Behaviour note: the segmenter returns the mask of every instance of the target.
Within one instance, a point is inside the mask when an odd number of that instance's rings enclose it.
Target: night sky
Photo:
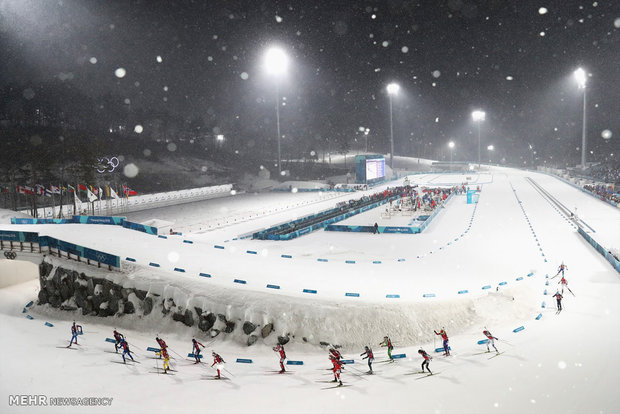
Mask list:
[[[275,143],[276,80],[265,73],[262,56],[270,45],[283,47],[291,61],[286,77],[279,79],[283,148],[319,149],[321,145],[335,151],[337,137],[348,136],[361,147],[364,139],[358,128],[369,128],[370,150],[389,152],[389,99],[384,87],[391,81],[399,83],[402,91],[393,101],[395,154],[446,157],[448,140],[456,141],[455,159],[477,159],[477,131],[471,119],[472,109],[486,110],[486,119],[482,126],[482,146],[495,145],[494,162],[505,156],[512,164],[530,160],[529,144],[533,145],[541,162],[578,164],[580,155],[583,96],[572,75],[579,65],[587,70],[588,147],[596,152],[591,158],[618,160],[620,131],[620,4],[616,1],[470,1],[466,0],[408,1],[190,1],[0,0],[0,88],[13,83],[27,88],[54,78],[91,96],[113,94],[121,105],[173,113],[187,119],[200,118],[216,133],[222,133],[243,150]],[[122,79],[114,74],[119,67],[126,71]]]

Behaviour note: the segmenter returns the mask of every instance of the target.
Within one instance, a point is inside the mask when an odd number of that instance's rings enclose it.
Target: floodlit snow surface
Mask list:
[[[176,289],[177,295],[231,303],[244,302],[250,309],[247,314],[291,311],[287,329],[319,328],[343,342],[345,358],[356,360],[343,371],[342,379],[347,387],[331,389],[327,349],[296,339],[286,346],[288,359],[305,361],[302,366],[288,366],[290,373],[278,375],[278,356],[272,350],[275,334],[247,348],[233,335],[210,342],[204,335],[154,313],[146,317],[94,318],[37,306],[27,311],[35,319],[29,320],[21,310],[38,295],[37,279],[0,289],[0,325],[3,333],[0,348],[0,412],[85,412],[84,407],[19,408],[8,404],[10,395],[35,394],[50,397],[112,397],[112,407],[91,408],[99,412],[330,413],[614,413],[620,410],[619,384],[620,306],[620,275],[576,231],[574,223],[541,195],[526,178],[532,179],[589,226],[588,233],[607,248],[619,247],[620,211],[548,175],[493,167],[488,174],[411,175],[408,179],[419,186],[458,185],[465,181],[482,188],[478,205],[466,204],[466,196],[454,196],[426,230],[418,235],[317,232],[286,242],[239,239],[242,235],[331,207],[338,203],[383,189],[344,194],[298,193],[249,194],[129,214],[133,221],[164,220],[194,231],[163,239],[114,226],[78,225],[0,225],[0,229],[34,231],[136,260],[137,265],[126,269],[135,286],[156,278],[164,289]],[[225,380],[211,380],[215,371],[205,364],[196,365],[184,357],[191,349],[192,332],[204,345],[207,365],[212,349],[226,360]],[[575,296],[565,291],[564,311],[556,316],[554,301],[542,291],[556,292],[558,277],[545,286],[546,275],[554,276],[561,261],[568,266],[566,277]],[[157,374],[160,363],[145,351],[159,333],[172,350],[174,375]],[[118,364],[121,358],[105,340],[115,327],[127,337],[140,364]],[[378,344],[387,333],[395,344],[394,354],[405,353],[407,358],[384,364],[386,353]],[[496,357],[479,344],[485,325],[499,340],[496,344],[502,354]],[[437,374],[426,378],[419,375],[421,359],[416,353],[420,345],[434,357],[429,367]],[[70,322],[75,318],[85,329],[75,350],[64,348],[70,338]],[[444,326],[450,336],[451,357],[433,351],[442,344],[433,331]],[[366,375],[367,364],[359,358],[365,344],[375,350],[375,375]],[[162,264],[157,272],[140,267],[151,260]],[[265,289],[266,283],[282,285],[279,291]],[[235,363],[237,358],[251,358],[252,364]],[[233,284],[234,277],[246,279],[247,285]],[[213,274],[211,279],[197,277],[199,271]],[[317,289],[311,299],[301,289]],[[344,297],[347,291],[360,293],[358,298]],[[175,274],[173,267],[184,267],[187,273]],[[400,294],[399,299],[388,299],[385,294]]]

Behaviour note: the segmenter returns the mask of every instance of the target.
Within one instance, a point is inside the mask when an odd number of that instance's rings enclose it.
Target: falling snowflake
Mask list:
[[[138,133],[139,134],[143,132],[143,126],[139,124],[134,126],[134,132]]]
[[[92,64],[96,64],[97,62],[97,58],[95,57],[91,57],[89,60],[90,63]]]
[[[158,55],[156,58],[156,60],[158,63],[162,63],[163,60],[161,56]]]
[[[543,7],[540,7],[538,11],[540,15],[543,15],[547,13],[548,12],[547,8]]]
[[[114,73],[118,78],[123,78],[126,74],[126,70],[123,68],[117,68]]]

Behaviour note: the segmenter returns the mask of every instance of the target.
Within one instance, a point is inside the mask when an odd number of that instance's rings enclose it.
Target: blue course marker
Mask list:
[[[287,363],[287,365],[303,365],[303,361],[288,360]]]
[[[150,352],[159,352],[162,350],[159,348],[151,347],[147,347],[146,350]]]
[[[544,300],[541,305],[541,308],[546,308],[546,303]]]
[[[132,262],[136,262],[136,259],[128,257],[127,256],[125,260],[128,261]]]
[[[491,285],[486,285],[482,287],[483,290],[490,289],[491,287]]]
[[[398,294],[388,294],[387,293],[386,298],[400,298],[400,295]]]
[[[345,260],[345,263],[350,264],[354,264],[357,262],[354,260]]]
[[[527,277],[531,277],[535,274],[532,272],[531,272],[527,274]]]
[[[158,235],[158,238],[167,239],[167,236],[162,235]]]
[[[287,258],[291,259],[293,257],[290,255],[282,254],[281,257],[283,258]]]
[[[280,289],[280,286],[279,285],[267,284],[266,287],[272,289]]]
[[[460,290],[459,289],[458,294],[464,294],[468,293],[468,290]]]
[[[360,297],[360,294],[358,293],[354,293],[349,292],[345,293],[345,296],[350,297]]]
[[[195,355],[192,353],[188,353],[188,358],[195,358]],[[201,359],[203,358],[203,355],[199,355],[198,358]]]
[[[354,364],[354,360],[352,359],[348,359],[347,360],[343,360],[341,361],[345,364]]]
[[[248,250],[245,252],[248,254],[252,254],[256,255],[257,253],[256,251]]]
[[[33,305],[33,301],[30,301],[29,303],[24,306],[27,308],[28,308],[32,306]]]
[[[399,262],[403,262],[407,260],[403,258],[399,258],[398,261]]]
[[[237,358],[236,361],[238,363],[243,363],[250,364],[254,361],[251,359]]]
[[[214,245],[214,248],[219,249],[225,249],[225,247],[223,246],[218,245]]]
[[[378,261],[374,261],[371,263],[376,264],[380,264],[383,262],[381,261],[380,261],[376,260]]]
[[[540,320],[542,317],[542,313],[539,313],[535,319],[538,320]]]
[[[210,278],[211,278],[211,275],[209,274],[203,273],[199,273],[199,276]]]
[[[27,311],[27,309],[25,308],[23,308],[22,313],[26,313]]]
[[[433,293],[429,293],[431,294],[423,294],[423,297],[428,298],[430,297],[434,297],[437,296]]]
[[[31,315],[27,314],[26,317],[27,319],[32,320],[34,319]]]
[[[174,271],[179,272],[180,272],[184,273],[185,271],[185,269],[181,268],[176,268],[175,266]]]
[[[247,282],[244,280],[238,279],[234,279],[234,283],[242,284],[246,284]]]
[[[524,330],[525,328],[524,326],[520,326],[520,327],[514,329],[513,332],[516,333]]]
[[[499,285],[502,286],[506,285],[508,283],[504,281],[502,282],[500,282]]]
[[[490,341],[487,339],[484,339],[477,341],[477,344],[481,345],[484,344],[486,344]]]
[[[519,281],[523,280],[523,277],[520,277],[516,278],[516,281]]]
[[[317,290],[309,289],[303,289],[303,293],[317,294]]]
[[[54,326],[52,323],[46,322],[45,321],[45,326],[52,327]]]
[[[114,343],[116,343],[116,340],[112,338],[105,338],[105,342]]]
[[[160,267],[160,265],[159,264],[154,262],[150,262],[149,265],[153,267]]]
[[[444,348],[442,347],[438,348],[436,348],[435,351],[437,353],[441,352],[445,352]],[[449,345],[448,348],[449,352],[451,349],[451,348]]]
[[[328,260],[326,259],[318,258],[317,261],[322,262],[328,262]]]
[[[398,354],[392,355],[392,358],[395,359],[401,359],[406,358],[406,354],[402,353],[404,354]]]

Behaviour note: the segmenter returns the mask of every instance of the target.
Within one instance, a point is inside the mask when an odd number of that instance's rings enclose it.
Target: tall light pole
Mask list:
[[[365,128],[364,132],[365,138],[365,150],[367,154],[368,152],[368,137],[370,130],[369,128]]]
[[[586,86],[587,76],[585,70],[579,67],[574,73],[574,75],[579,87],[579,89],[583,89],[583,111],[582,134],[582,145],[581,166],[585,171],[586,165],[586,102]]]
[[[472,116],[473,120],[477,123],[478,127],[478,169],[480,169],[481,149],[481,122],[485,120],[485,116],[486,116],[485,112],[480,110],[476,110],[472,112]]]
[[[392,96],[398,94],[400,88],[398,84],[394,83],[387,84],[387,90],[389,98],[390,112],[390,168],[393,169],[394,144],[393,135],[393,131],[392,100]]]
[[[451,140],[448,144],[448,145],[450,149],[450,170],[452,170],[453,154],[453,148],[455,147],[455,143],[452,141]]]
[[[278,169],[279,175],[280,177],[282,172],[281,163],[281,144],[280,121],[279,108],[280,104],[279,87],[279,77],[284,74],[288,66],[288,57],[282,49],[275,47],[272,48],[268,49],[265,55],[265,68],[268,73],[276,78],[276,115],[277,133]]]
[[[489,152],[489,163],[491,163],[492,152],[494,151],[494,145],[489,145],[488,144],[487,149]]]

